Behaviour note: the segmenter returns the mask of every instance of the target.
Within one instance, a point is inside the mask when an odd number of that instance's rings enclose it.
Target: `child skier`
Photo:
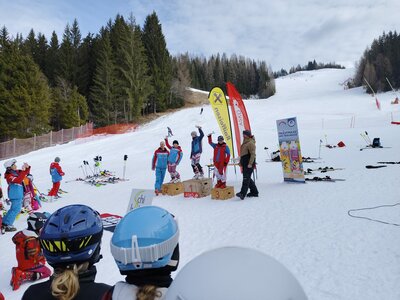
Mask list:
[[[157,195],[161,192],[161,188],[164,180],[167,167],[167,164],[169,152],[165,147],[165,143],[166,142],[162,141],[160,143],[160,147],[155,151],[152,160],[152,170],[157,172],[156,173],[155,190],[155,194]]]
[[[17,290],[23,282],[36,280],[48,277],[51,275],[51,270],[46,265],[46,260],[41,249],[38,236],[40,231],[47,219],[49,214],[47,213],[33,212],[35,213],[30,214],[27,220],[27,229],[18,232],[13,236],[12,240],[16,246],[16,256],[18,263],[18,267],[12,267],[12,277],[10,283],[13,290]]]
[[[51,202],[54,199],[58,199],[59,197],[58,193],[60,186],[60,185],[62,178],[65,174],[62,170],[60,164],[59,166],[60,158],[56,157],[50,166],[50,173],[52,177],[53,186],[48,195],[50,197],[49,201]]]
[[[32,181],[33,181],[33,175],[29,174],[24,178],[23,182],[24,186],[24,190],[23,207],[28,211],[34,211],[38,210],[41,206],[39,197],[35,192]]]
[[[208,141],[211,146],[214,150],[213,160],[214,166],[214,174],[217,179],[217,183],[214,188],[226,188],[226,167],[230,159],[230,149],[224,141],[224,136],[218,136],[218,143],[216,144],[212,142],[212,137],[210,133],[208,136]]]
[[[13,224],[17,216],[21,212],[23,197],[23,188],[22,183],[25,177],[29,174],[30,170],[30,166],[26,163],[24,163],[21,170],[18,170],[16,164],[17,160],[13,159],[4,163],[6,170],[4,176],[8,184],[8,196],[12,204],[6,215],[4,216],[2,224],[2,232],[6,232],[17,231]]]
[[[191,149],[191,156],[190,154],[191,163],[193,170],[195,174],[194,179],[202,178],[204,175],[202,167],[200,164],[200,159],[202,151],[202,140],[204,136],[204,134],[201,128],[201,126],[197,126],[195,127],[199,129],[200,136],[198,136],[196,131],[192,131],[191,134],[192,138]]]
[[[167,147],[170,151],[170,153],[168,157],[168,172],[170,173],[171,179],[170,183],[173,183],[180,182],[180,176],[179,172],[176,171],[176,168],[179,164],[183,156],[182,150],[180,146],[179,147],[179,142],[176,140],[173,141],[173,145],[172,148],[168,141],[168,136],[167,138],[166,136],[165,141]]]

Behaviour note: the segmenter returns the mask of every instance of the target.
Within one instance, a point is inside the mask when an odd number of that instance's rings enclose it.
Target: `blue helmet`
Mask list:
[[[161,268],[169,266],[176,267],[178,263],[179,252],[178,248],[179,232],[178,225],[172,214],[162,208],[154,206],[144,206],[129,212],[117,225],[111,240],[111,252],[121,273],[128,271],[147,269]]]
[[[92,265],[100,260],[100,247],[103,230],[102,222],[98,213],[89,207],[84,205],[70,205],[59,209],[50,216],[42,229],[39,239],[45,256],[49,264],[54,267],[65,266],[76,263],[88,262]]]

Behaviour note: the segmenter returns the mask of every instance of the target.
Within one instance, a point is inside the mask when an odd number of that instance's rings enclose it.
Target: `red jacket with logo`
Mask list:
[[[13,237],[12,240],[16,246],[16,256],[18,263],[18,268],[22,270],[28,270],[40,266],[45,265],[46,261],[41,248],[38,237],[35,232],[26,229],[16,233]]]

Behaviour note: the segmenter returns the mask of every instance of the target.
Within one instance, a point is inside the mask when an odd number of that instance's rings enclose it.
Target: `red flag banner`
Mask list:
[[[236,141],[238,152],[238,156],[240,156],[240,146],[243,140],[243,133],[242,135],[243,130],[251,130],[250,124],[246,109],[242,99],[239,93],[231,82],[227,82],[227,93],[229,97],[229,106],[230,104],[232,114],[234,127],[235,131]]]

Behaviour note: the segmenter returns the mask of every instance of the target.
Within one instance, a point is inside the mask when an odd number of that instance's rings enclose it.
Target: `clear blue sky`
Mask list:
[[[138,24],[142,25],[147,15],[155,11],[159,16],[170,52],[174,54],[188,52],[192,54],[208,56],[217,52],[230,54],[234,53],[255,59],[265,60],[275,70],[282,67],[288,69],[291,65],[304,64],[314,59],[320,62],[335,61],[339,63],[350,64],[358,60],[368,45],[384,31],[396,30],[400,32],[400,0],[323,0],[249,0],[245,1],[221,0],[129,0],[64,0],[0,0],[0,26],[5,25],[13,37],[18,32],[26,36],[31,28],[49,37],[54,29],[60,36],[67,23],[72,23],[73,19],[77,18],[82,34],[95,33],[110,19],[119,13],[127,17],[132,12]]]

